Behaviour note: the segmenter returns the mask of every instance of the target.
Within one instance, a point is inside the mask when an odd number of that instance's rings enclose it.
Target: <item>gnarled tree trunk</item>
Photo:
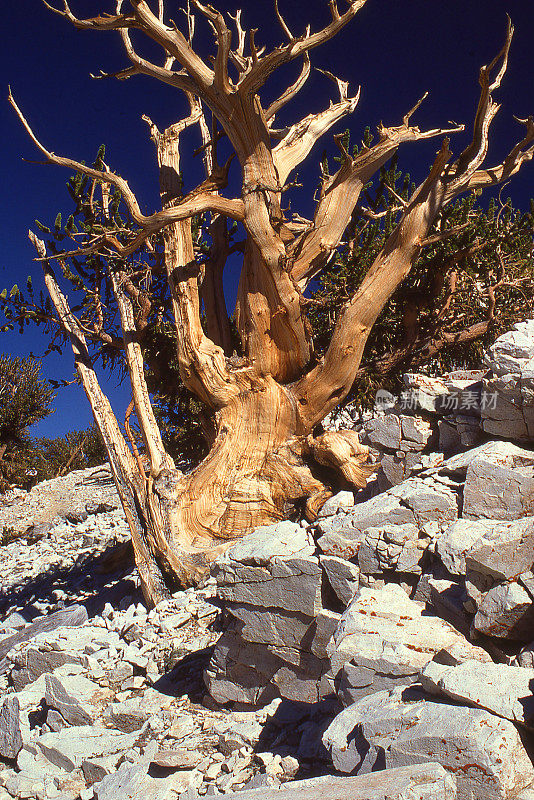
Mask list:
[[[419,103],[394,127],[379,127],[377,142],[351,156],[338,138],[342,164],[334,175],[324,176],[312,221],[283,210],[283,192],[292,187],[288,180],[321,136],[356,107],[359,98],[348,96],[348,84],[326,73],[338,85],[339,101],[279,132],[274,127],[275,114],[295,97],[310,73],[309,51],[341,31],[367,0],[351,0],[343,13],[330,1],[331,22],[320,31],[295,37],[275,8],[287,43],[266,53],[256,47],[253,30],[247,36],[237,13],[234,45],[223,13],[193,0],[194,10],[209,21],[216,38],[216,54],[211,67],[192,49],[193,11],[187,11],[188,37],[164,18],[163,2],[157,17],[146,0],[131,0],[123,12],[124,0],[118,0],[117,13],[84,20],[75,17],[66,3],[58,13],[83,30],[119,30],[131,66],[116,76],[148,75],[186,93],[191,115],[161,133],[149,120],[160,166],[161,210],[146,216],[126,181],[106,168],[96,169],[50,152],[38,141],[12,97],[11,102],[32,139],[49,162],[77,170],[103,187],[102,207],[105,230],[76,251],[47,255],[45,245],[33,236],[61,328],[70,338],[81,378],[108,451],[116,483],[129,523],[143,589],[149,603],[156,603],[175,585],[199,582],[216,555],[256,526],[285,519],[301,507],[311,519],[340,482],[362,488],[372,469],[354,431],[316,433],[320,421],[346,397],[355,379],[369,334],[382,308],[411,270],[443,208],[462,192],[506,181],[534,156],[534,121],[526,120],[526,134],[501,165],[484,169],[490,124],[498,109],[491,96],[505,73],[512,32],[510,25],[503,50],[480,74],[481,92],[470,145],[453,161],[445,138],[426,179],[400,208],[400,220],[355,293],[341,310],[326,356],[316,363],[303,293],[339,246],[366,184],[404,142],[443,136],[464,127],[421,131],[409,122]],[[216,434],[209,456],[189,474],[181,474],[165,449],[151,404],[144,372],[142,333],[152,306],[146,292],[124,265],[110,258],[152,249],[159,234],[165,242],[163,268],[170,288],[178,364],[182,381],[214,414]],[[86,342],[87,330],[72,313],[47,259],[107,253],[109,274],[124,337],[119,341],[131,381],[133,402],[149,464],[148,475],[129,449],[96,377]],[[222,293],[224,264],[230,253],[227,219],[242,225],[245,237],[235,318],[243,354],[230,358],[231,336]],[[183,193],[179,157],[180,133],[192,124],[200,127],[206,179],[189,193]],[[304,62],[300,76],[269,108],[263,108],[259,92],[274,70],[301,57]],[[217,141],[225,132],[241,169],[242,188],[239,198],[224,197],[231,160],[222,167],[217,163]],[[107,216],[109,187],[120,191],[136,230],[127,234]],[[129,35],[132,27],[164,49],[164,67],[138,55]],[[202,214],[209,219],[212,247],[209,256],[201,256],[193,241],[192,220]],[[98,304],[91,334],[95,341],[109,343]],[[205,121],[206,108],[212,115],[211,131]]]

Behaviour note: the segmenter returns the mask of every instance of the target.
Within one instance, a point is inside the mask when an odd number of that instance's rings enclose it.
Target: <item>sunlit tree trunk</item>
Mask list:
[[[213,559],[234,541],[260,525],[284,519],[301,511],[311,519],[339,486],[363,487],[370,472],[366,452],[353,431],[321,432],[320,423],[351,391],[370,332],[384,305],[411,270],[444,208],[460,193],[509,180],[533,156],[534,122],[526,119],[526,134],[501,165],[485,169],[490,124],[498,109],[491,93],[501,85],[513,31],[510,25],[503,50],[480,74],[481,91],[470,144],[454,162],[445,137],[425,180],[399,208],[400,220],[356,291],[339,314],[328,350],[320,361],[315,360],[304,290],[339,247],[364,187],[403,143],[438,137],[461,130],[463,126],[423,131],[409,123],[420,102],[396,126],[379,128],[377,142],[350,155],[337,136],[341,164],[336,174],[323,176],[312,221],[284,211],[282,200],[295,172],[321,136],[356,108],[358,96],[348,96],[348,84],[327,73],[337,87],[338,101],[281,131],[275,130],[274,117],[297,94],[310,74],[310,51],[339,32],[367,1],[352,0],[343,14],[330,2],[331,22],[318,32],[295,37],[275,9],[287,43],[266,53],[256,48],[254,34],[243,30],[238,12],[234,41],[223,14],[195,0],[187,14],[188,36],[154,14],[146,0],[130,0],[127,11],[119,1],[117,14],[77,20],[68,7],[56,11],[80,29],[119,31],[131,66],[117,76],[149,75],[186,93],[191,114],[162,132],[148,119],[160,169],[161,210],[146,216],[126,181],[106,168],[98,169],[52,153],[39,142],[12,97],[11,101],[29,135],[49,162],[77,170],[104,187],[103,199],[110,186],[120,191],[136,229],[129,238],[117,228],[90,240],[75,253],[113,252],[125,257],[151,244],[153,235],[164,236],[164,268],[171,294],[177,357],[182,381],[213,412],[216,435],[208,456],[189,474],[181,474],[166,451],[151,404],[145,376],[141,332],[151,308],[138,315],[142,294],[124,268],[109,271],[122,328],[122,346],[132,388],[132,397],[148,463],[147,471],[129,446],[96,377],[85,340],[86,333],[62,295],[44,244],[31,234],[45,269],[45,279],[62,329],[71,340],[78,370],[108,453],[118,491],[128,520],[143,590],[149,603],[154,604],[176,586],[200,582]],[[230,358],[230,328],[222,295],[224,265],[229,253],[227,219],[243,225],[245,239],[235,318],[243,352],[238,358]],[[185,128],[199,125],[206,178],[197,188],[185,193],[180,174],[180,136]],[[259,92],[274,70],[301,57],[302,69],[299,78],[266,109]],[[211,67],[194,51],[191,40],[195,12],[209,21],[216,37],[216,54]],[[217,160],[217,140],[225,132],[240,168],[242,189],[239,198],[224,197],[231,160],[221,167]],[[129,36],[134,28],[164,49],[164,67],[139,56]],[[201,258],[193,243],[192,220],[202,214],[210,219],[211,256]],[[212,112],[213,126],[206,125],[205,111]],[[105,342],[100,327],[91,332]]]

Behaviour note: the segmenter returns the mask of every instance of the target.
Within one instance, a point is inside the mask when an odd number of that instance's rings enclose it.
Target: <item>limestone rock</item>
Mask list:
[[[453,575],[464,575],[466,570],[465,558],[474,544],[482,541],[489,531],[488,522],[463,519],[458,519],[444,530],[442,534],[437,537],[435,544],[435,551],[448,572]]]
[[[335,800],[456,800],[456,783],[454,777],[436,763],[428,763],[382,771],[371,774],[351,777],[330,775],[287,783],[278,788],[261,787],[262,800]],[[258,800],[261,792],[256,789],[237,793],[236,800]]]
[[[449,391],[443,378],[431,377],[415,373],[405,373],[403,376],[403,381],[406,388],[407,398],[410,402],[415,410],[423,410],[429,412],[435,412],[439,411],[443,404],[444,399],[449,395]]]
[[[532,765],[515,727],[511,722],[479,709],[452,706],[421,700],[414,702],[406,702],[407,691],[399,689],[391,693],[381,692],[365,698],[347,708],[336,717],[325,733],[323,740],[330,752],[336,768],[343,772],[369,773],[378,769],[391,768],[435,760],[456,777],[459,800],[504,800],[515,796],[534,781]]]
[[[422,684],[427,690],[431,690],[457,701],[485,709],[499,716],[521,724],[532,729],[534,725],[534,696],[532,690],[534,683],[534,670],[505,664],[485,663],[466,661],[460,664],[449,666],[431,662],[422,670],[421,677]]]
[[[343,668],[343,674],[339,677],[341,701],[347,704],[382,689],[391,688],[401,683],[405,685],[416,681],[420,670],[439,652],[454,648],[456,657],[464,660],[473,659],[483,663],[492,660],[485,651],[471,644],[444,620],[426,614],[423,606],[411,600],[399,586],[392,584],[378,590],[361,587],[342,617],[338,628],[328,648],[333,676],[337,676]]]
[[[108,710],[109,717],[115,727],[124,732],[131,733],[142,728],[144,724],[152,715],[159,714],[162,710],[170,707],[172,703],[172,698],[158,691],[154,688],[149,688],[142,694],[120,702],[116,702],[111,704]]]
[[[531,517],[507,523],[490,523],[482,541],[472,545],[466,554],[466,567],[467,571],[489,576],[498,581],[513,580],[518,576],[529,571],[534,563],[534,521]]]
[[[308,532],[294,523],[285,522],[261,527],[238,542],[213,564],[212,573],[217,580],[219,597],[232,602],[297,611],[312,617],[321,610],[321,571],[318,561],[314,556],[315,546]]]
[[[513,664],[514,663],[521,667],[529,669],[534,669],[534,640],[521,650],[514,660]]]
[[[516,583],[499,584],[488,591],[484,596],[479,606],[473,622],[474,628],[481,633],[500,638],[526,642],[531,640],[534,621],[534,605],[530,596],[523,587]]]
[[[37,745],[49,761],[67,772],[80,768],[83,761],[89,758],[104,756],[127,750],[133,746],[139,737],[139,733],[125,734],[95,725],[93,726],[77,726],[75,733],[69,727],[58,732],[41,734],[36,741]]]
[[[347,513],[342,513],[330,518],[318,520],[317,529],[321,535],[318,544],[323,553],[351,560],[358,551],[360,544],[365,538],[362,534],[370,528],[381,528],[385,526],[414,525],[420,529],[430,522],[445,524],[458,518],[458,503],[455,493],[445,485],[429,478],[425,479],[413,477],[387,491],[357,505]]]
[[[23,642],[29,641],[42,633],[49,632],[64,626],[75,626],[82,625],[88,620],[87,611],[83,606],[75,605],[66,609],[40,618],[22,628],[14,635],[7,637],[0,641],[0,673],[2,670],[2,662],[6,655],[17,645]]]
[[[320,562],[326,573],[330,585],[341,602],[345,607],[349,604],[359,584],[359,571],[358,567],[343,559],[333,556],[321,556]]]
[[[18,698],[14,696],[7,696],[4,701],[0,710],[0,756],[9,759],[15,759],[23,745],[19,718],[20,708]]]
[[[223,704],[232,701],[264,705],[280,695],[289,699],[301,702],[314,703],[320,699],[320,678],[327,669],[329,663],[323,658],[318,658],[310,651],[286,647],[270,648],[265,645],[247,641],[240,636],[235,626],[230,625],[219,640],[204,676],[205,682],[212,697],[218,702]]]
[[[464,499],[463,516],[472,519],[485,518],[496,520],[512,520],[534,514],[534,452],[528,451],[511,444],[502,442],[500,447],[489,449],[470,460],[467,470],[464,492]]]
[[[398,486],[394,487],[390,491],[392,495],[398,497],[400,502],[410,508],[414,516],[415,523],[421,528],[429,522],[437,522],[442,524],[456,520],[458,516],[458,502],[456,494],[448,487],[429,478],[410,478]]]
[[[54,675],[46,674],[45,679],[46,690],[45,691],[45,701],[49,707],[58,711],[61,715],[67,724],[72,726],[89,725],[94,721],[95,715],[86,707],[84,708],[77,699],[70,695],[65,689],[61,682]],[[95,689],[99,688],[95,684]]]
[[[84,777],[88,784],[93,784],[102,781],[106,776],[111,774],[117,770],[117,763],[120,757],[118,754],[112,756],[96,757],[90,757],[82,762],[81,767]]]
[[[295,650],[310,649],[302,646],[303,640],[310,642],[314,634],[310,627],[315,623],[313,618],[294,611],[285,611],[275,608],[265,608],[246,604],[228,603],[226,607],[230,614],[243,624],[238,626],[240,636],[247,641],[267,645],[271,648],[291,648]]]
[[[203,754],[196,751],[190,751],[175,749],[164,749],[157,752],[157,753],[150,762],[159,766],[171,769],[189,769],[198,765],[202,760]]]
[[[388,483],[383,488],[388,488],[402,482],[409,475],[411,470],[408,468],[407,461],[405,454],[399,455],[395,453],[384,453],[380,459],[380,471],[378,475],[379,484],[382,488],[383,481],[381,479],[383,475]]]
[[[491,399],[490,403],[485,404],[482,414],[482,423],[484,431],[488,434],[523,443],[534,442],[534,359],[530,359],[521,372],[485,379],[484,384],[484,392],[487,398]]]
[[[321,508],[318,514],[318,518],[332,516],[342,509],[348,509],[354,506],[355,499],[353,491],[340,491],[332,497],[327,500]]]
[[[378,574],[385,571],[393,570],[406,573],[421,574],[421,561],[430,540],[419,538],[419,528],[415,525],[410,523],[402,525],[385,525],[379,528],[368,528],[358,552],[358,562],[361,572],[368,574]]]
[[[486,354],[485,361],[493,373],[484,380],[484,391],[488,401],[484,405],[482,412],[483,427],[487,433],[518,441],[534,441],[534,320],[531,319],[515,325],[512,330],[500,336]]]
[[[419,451],[424,449],[432,435],[432,427],[428,422],[419,417],[402,415],[400,418],[401,423],[402,435],[401,450],[407,450]]]
[[[392,450],[399,450],[403,433],[401,427],[401,419],[396,414],[390,414],[370,420],[364,424],[364,428],[367,438],[372,447],[381,447]]]
[[[124,764],[115,772],[107,776],[100,782],[94,786],[94,796],[95,800],[143,800],[148,797],[152,800],[164,800],[168,796],[164,781],[152,778],[147,773],[149,764]]]
[[[499,376],[512,373],[520,373],[534,357],[534,320],[530,319],[514,325],[512,330],[501,335],[489,349],[485,355],[484,360],[493,373]]]
[[[19,654],[18,652],[15,657],[15,667],[11,673],[11,678],[16,691],[19,691],[27,685],[32,683],[42,675],[52,672],[62,665],[69,664],[82,665],[82,659],[80,656],[50,648],[39,648],[30,646]]]

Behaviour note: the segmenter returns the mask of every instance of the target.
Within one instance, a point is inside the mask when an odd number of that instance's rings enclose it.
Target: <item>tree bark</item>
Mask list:
[[[181,585],[191,585],[202,579],[212,560],[222,553],[236,540],[258,527],[295,516],[301,509],[312,519],[331,493],[330,488],[341,474],[346,485],[363,487],[373,469],[366,465],[368,449],[361,446],[354,431],[312,436],[300,427],[295,400],[291,392],[268,376],[244,381],[249,384],[216,413],[216,438],[209,454],[200,465],[189,474],[181,476],[177,471],[166,471],[149,481],[147,487],[149,512],[145,521],[150,548],[168,582],[178,580]]]
[[[398,224],[338,317],[328,349],[319,364],[313,358],[313,344],[302,292],[338,249],[365,186],[402,143],[443,136],[464,126],[423,131],[409,123],[422,100],[394,127],[379,126],[377,143],[350,154],[338,136],[342,164],[334,176],[324,175],[313,219],[309,222],[282,210],[282,193],[293,185],[287,181],[323,134],[357,107],[359,93],[349,98],[347,83],[325,72],[338,85],[339,101],[281,131],[274,130],[273,116],[297,94],[309,75],[309,52],[344,28],[367,0],[351,0],[343,13],[330,1],[331,22],[317,32],[295,37],[277,12],[287,42],[265,53],[256,47],[253,29],[246,34],[236,13],[237,46],[232,50],[232,36],[222,13],[196,0],[186,12],[189,37],[161,13],[155,16],[146,0],[131,0],[125,13],[119,0],[115,14],[78,20],[65,2],[63,11],[49,7],[81,29],[119,31],[130,65],[115,76],[148,75],[186,93],[191,114],[162,133],[149,121],[160,168],[161,209],[147,216],[126,181],[103,165],[101,170],[52,153],[39,142],[11,95],[10,101],[32,140],[49,163],[73,169],[104,186],[102,208],[107,207],[110,186],[120,191],[133,227],[126,231],[106,217],[103,234],[88,237],[77,250],[47,255],[44,243],[31,236],[43,263],[46,284],[57,313],[57,323],[70,340],[77,368],[108,453],[117,488],[129,523],[143,591],[150,605],[167,596],[170,589],[199,582],[216,556],[255,527],[291,517],[301,506],[310,519],[339,485],[362,487],[372,470],[354,431],[317,433],[319,422],[345,398],[353,385],[371,329],[389,297],[408,275],[442,209],[463,191],[505,181],[534,157],[534,120],[525,119],[526,135],[494,169],[484,169],[489,127],[499,107],[491,98],[505,72],[513,30],[510,24],[503,49],[480,74],[481,91],[470,144],[452,165],[446,139],[427,178],[404,204]],[[164,266],[171,297],[177,358],[182,381],[215,415],[215,438],[209,455],[188,475],[181,474],[166,451],[147,389],[143,359],[143,326],[147,326],[150,304],[136,315],[134,305],[148,293],[138,291],[126,258],[141,248],[153,249],[160,232],[164,242]],[[104,342],[101,307],[90,331],[73,316],[48,261],[104,252],[124,336],[115,343],[122,350],[132,386],[132,397],[148,461],[147,473],[131,452],[96,377],[86,342],[86,334]],[[239,367],[230,356],[231,336],[223,295],[222,273],[229,249],[227,218],[242,223],[246,238],[235,316],[243,352]],[[179,139],[184,128],[198,123],[201,129],[206,178],[185,195],[180,174]],[[264,111],[259,93],[271,73],[296,59],[303,59],[302,75]],[[225,197],[231,158],[223,168],[216,162],[219,125],[227,136],[242,172],[239,197]],[[192,47],[193,13],[204,15],[215,33],[216,49],[212,62],[205,61]],[[213,247],[210,258],[201,259],[192,239],[192,218],[210,214]],[[163,48],[162,67],[137,54],[129,30]],[[215,116],[210,139],[203,106]],[[108,257],[117,252],[124,260]]]

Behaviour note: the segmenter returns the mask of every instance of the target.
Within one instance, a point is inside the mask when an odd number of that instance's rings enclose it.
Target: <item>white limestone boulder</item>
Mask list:
[[[483,430],[488,434],[523,443],[534,442],[534,359],[530,359],[520,373],[507,374],[500,377],[489,378],[484,381],[484,392],[487,399],[482,414],[482,422]]]
[[[487,433],[520,442],[534,442],[534,320],[530,319],[514,326],[512,330],[499,337],[485,355],[485,361],[492,373],[484,381],[484,390],[485,400],[482,411],[482,426]]]
[[[331,775],[297,781],[292,781],[277,787],[241,791],[235,796],[240,800],[280,800],[354,800],[453,800],[457,797],[455,778],[438,764],[431,762],[423,764],[397,768],[360,776],[339,776]]]
[[[398,415],[392,414],[388,414],[370,420],[364,424],[364,428],[368,442],[373,447],[383,448],[391,450],[399,450],[402,437],[401,421]]]
[[[474,573],[491,577],[495,581],[515,580],[519,575],[530,571],[534,562],[534,520],[531,516],[526,518],[503,523],[487,522],[485,532],[479,540],[474,542],[465,553],[465,564],[467,574]]]
[[[225,601],[295,611],[313,617],[321,610],[321,581],[322,573],[318,560],[314,555],[315,545],[309,533],[303,527],[291,522],[282,522],[275,525],[259,527],[251,534],[240,540],[213,564],[212,573],[217,580],[218,596]]]
[[[471,460],[467,470],[464,494],[463,516],[470,519],[486,518],[497,520],[512,520],[534,514],[534,452],[525,450],[510,443],[501,443],[505,446],[498,451],[488,452]]]
[[[346,705],[360,698],[397,685],[413,683],[417,680],[420,671],[440,651],[446,652],[453,648],[457,660],[475,660],[482,663],[491,661],[490,656],[482,649],[471,644],[448,623],[436,616],[428,615],[423,605],[412,601],[398,585],[390,584],[381,589],[360,588],[342,617],[339,625],[327,648],[330,658],[332,675],[337,681],[341,700]]]
[[[0,757],[8,759],[15,759],[23,746],[19,716],[20,712],[20,705],[17,697],[8,695],[4,700],[0,709]]]
[[[421,671],[421,683],[425,689],[450,698],[464,704],[486,709],[494,714],[532,729],[534,725],[534,670],[505,664],[487,663],[468,661],[452,666],[444,665],[432,661]]]
[[[534,605],[530,596],[526,590],[517,583],[497,584],[483,595],[473,622],[474,629],[489,636],[527,643],[531,640],[534,627]]]
[[[534,358],[534,320],[530,319],[514,325],[512,329],[499,337],[485,354],[484,361],[494,374],[500,376],[512,373],[520,373]]]
[[[377,574],[391,570],[399,572],[420,575],[422,571],[421,561],[430,542],[427,537],[421,537],[418,526],[409,523],[402,525],[386,525],[377,528],[373,527],[367,529],[362,542],[358,551],[358,564],[362,574]]]
[[[414,694],[400,688],[390,692],[381,692],[365,698],[348,707],[335,718],[323,736],[323,742],[331,754],[334,765],[341,772],[361,774],[428,761],[436,761],[456,777],[459,800],[510,800],[534,782],[532,764],[513,723],[480,709],[454,706],[422,700],[408,702]]]
[[[318,544],[323,553],[340,557],[349,560],[353,559],[365,537],[361,535],[370,528],[380,528],[386,525],[414,525],[421,531],[428,522],[435,522],[444,526],[458,518],[458,499],[454,491],[448,486],[433,479],[412,477],[385,492],[355,506],[347,512],[328,518],[318,520],[317,529],[320,535]]]
[[[360,571],[358,567],[350,562],[335,556],[324,555],[320,557],[320,562],[326,574],[328,581],[334,592],[344,607],[348,605],[358,588]]]

